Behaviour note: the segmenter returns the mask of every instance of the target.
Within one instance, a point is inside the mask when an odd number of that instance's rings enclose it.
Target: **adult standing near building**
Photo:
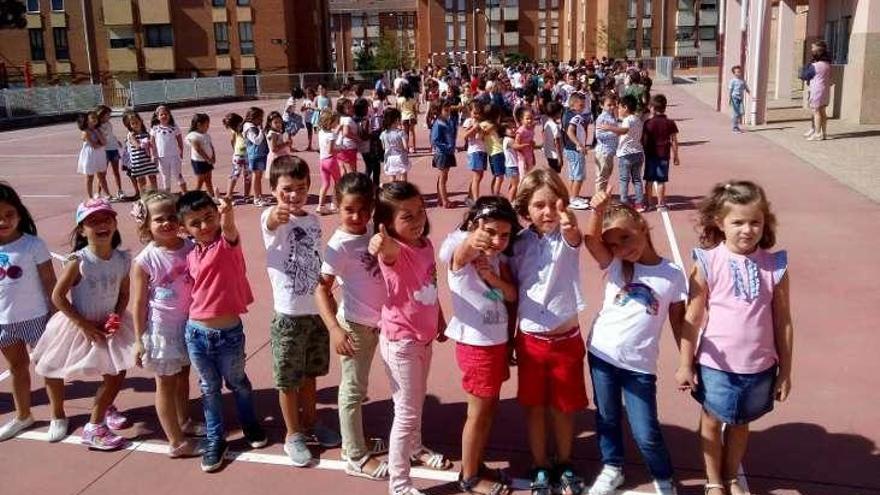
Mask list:
[[[826,111],[830,96],[831,66],[831,60],[825,40],[818,40],[811,45],[813,76],[809,82],[809,103],[813,116],[812,127],[806,135],[808,140],[815,141],[824,140],[826,136],[827,115]]]

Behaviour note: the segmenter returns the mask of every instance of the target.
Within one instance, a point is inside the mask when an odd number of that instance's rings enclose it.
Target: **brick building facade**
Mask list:
[[[5,64],[8,77],[14,84],[30,77],[39,82],[98,82],[123,84],[126,80],[261,73],[290,73],[327,70],[330,60],[327,0],[27,0],[27,29],[0,31],[0,63]]]

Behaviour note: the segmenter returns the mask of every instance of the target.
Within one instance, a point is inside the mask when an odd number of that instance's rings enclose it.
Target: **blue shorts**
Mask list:
[[[518,177],[520,176],[519,172],[519,168],[518,166],[516,167],[506,167],[505,169],[505,173],[504,175],[509,178]]]
[[[453,167],[456,167],[456,159],[454,154],[435,153],[432,160],[432,164],[433,168],[440,170],[446,170]]]
[[[644,176],[644,180],[648,182],[667,183],[669,176],[669,158],[650,157],[646,157]]]
[[[248,156],[248,169],[253,172],[258,171],[265,171],[267,167],[267,156],[262,156],[252,157]]]
[[[500,153],[493,155],[489,156],[489,163],[491,171],[493,176],[497,177],[504,176],[506,170],[505,157],[504,153]]]
[[[704,409],[719,420],[729,424],[748,424],[774,409],[774,388],[777,371],[776,365],[764,371],[751,374],[742,374],[723,371],[698,364],[697,369],[698,386],[691,394],[702,405]]]
[[[487,161],[488,157],[486,152],[475,152],[471,153],[468,153],[468,166],[471,171],[482,171],[486,170],[487,166]]]
[[[568,174],[570,180],[575,181],[584,181],[586,178],[586,172],[584,164],[584,158],[583,154],[576,150],[565,149],[564,154],[565,160],[569,167]]]
[[[105,155],[108,162],[116,161],[120,159],[120,155],[118,150],[105,150]]]

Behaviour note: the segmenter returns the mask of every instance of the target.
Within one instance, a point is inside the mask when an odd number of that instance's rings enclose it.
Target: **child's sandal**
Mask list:
[[[530,486],[531,495],[552,495],[552,490],[549,473],[547,469],[539,468],[534,471],[534,472]]]
[[[453,467],[453,463],[441,453],[435,452],[423,447],[411,455],[411,464],[418,465],[431,469],[443,471],[451,469]]]
[[[483,478],[479,475],[474,476],[466,480],[462,479],[461,474],[459,474],[459,479],[458,484],[461,492],[473,495],[507,495],[510,491],[510,487],[503,483]],[[489,485],[489,489],[480,489],[479,487],[482,481],[485,485]]]
[[[572,466],[564,465],[559,467],[559,491],[564,495],[581,495],[585,489],[585,484],[582,478],[576,475],[571,467]]]
[[[349,459],[346,463],[345,470],[346,474],[375,481],[381,481],[388,478],[388,465],[386,460],[379,461],[377,466],[372,471],[368,471],[366,467],[370,460],[376,458],[368,454],[363,456],[360,460],[355,460]]]
[[[726,481],[725,484],[727,488],[727,492],[732,494],[733,492],[733,486],[736,485],[740,490],[744,492],[747,491],[743,489],[742,485],[739,484],[739,478],[733,478]]]
[[[704,486],[704,494],[708,494],[710,490],[717,489],[721,489],[719,490],[725,491],[725,485],[716,483],[706,483]]]

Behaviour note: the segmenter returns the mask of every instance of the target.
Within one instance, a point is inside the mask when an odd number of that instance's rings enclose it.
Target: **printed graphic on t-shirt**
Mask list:
[[[482,321],[484,325],[496,325],[506,321],[505,315],[501,313],[507,309],[497,307],[503,300],[503,293],[497,288],[490,288],[481,295],[487,299],[494,302],[496,307],[485,311],[482,316]]]
[[[647,285],[640,283],[630,283],[625,285],[615,297],[614,304],[620,306],[625,306],[629,301],[634,301],[644,306],[647,314],[652,315],[657,315],[659,310],[659,303],[657,294]]]
[[[361,264],[364,270],[372,276],[375,277],[380,277],[380,269],[377,258],[370,254],[366,249],[358,254],[358,260]]]
[[[184,284],[191,286],[194,282],[188,271],[187,265],[185,259],[180,259],[175,262],[175,264],[169,272],[158,279],[154,292],[154,299],[158,301],[165,300],[173,300],[178,296],[173,286],[179,277],[185,277]]]
[[[23,270],[20,266],[11,264],[9,256],[3,253],[0,253],[0,281],[1,281],[7,278],[14,280],[21,278],[23,274]]]
[[[287,242],[290,247],[288,257],[284,266],[284,271],[288,278],[286,288],[291,289],[294,295],[301,296],[313,294],[318,282],[321,263],[320,255],[318,251],[318,240],[320,236],[319,225],[309,225],[308,227],[294,226],[288,234]]]
[[[436,265],[432,265],[427,275],[428,281],[419,289],[414,292],[413,297],[414,299],[424,305],[428,306],[436,304],[438,298],[437,283],[437,276]]]

